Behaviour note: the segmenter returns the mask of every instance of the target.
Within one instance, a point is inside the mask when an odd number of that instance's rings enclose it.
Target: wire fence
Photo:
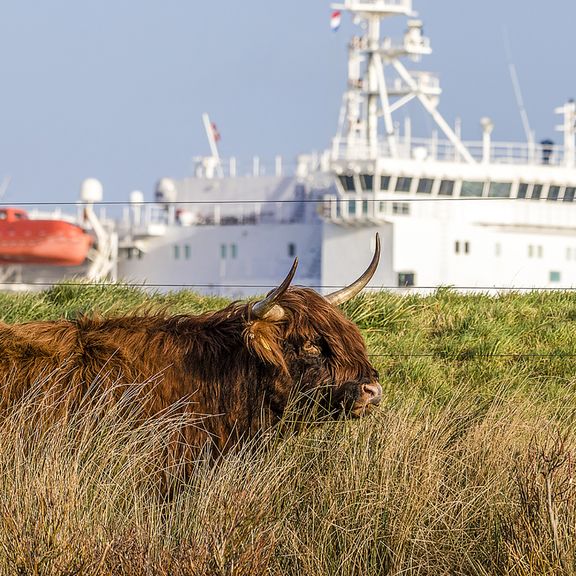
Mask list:
[[[44,288],[56,286],[85,287],[118,287],[150,289],[236,289],[267,290],[276,286],[274,284],[222,283],[169,283],[85,281],[62,280],[64,281],[33,281],[29,282],[7,281],[0,281],[0,287],[21,286]],[[456,354],[440,351],[403,353],[399,352],[379,353],[368,354],[369,358],[394,359],[433,358],[459,362],[467,362],[479,359],[543,360],[576,359],[576,353],[533,353],[485,353],[465,351]],[[538,286],[496,286],[442,285],[420,286],[379,285],[366,287],[365,291],[373,292],[380,291],[402,292],[402,294],[446,290],[477,292],[575,292],[576,286],[562,287]],[[238,200],[222,199],[171,201],[143,201],[136,203],[125,200],[116,201],[112,200],[97,202],[102,206],[143,206],[160,204],[164,206],[201,205],[210,205],[321,204],[326,202],[327,198],[306,198],[302,199],[254,199]],[[386,198],[361,198],[365,202],[478,202],[512,201],[517,199],[506,197],[417,197],[400,195]],[[0,207],[18,206],[27,207],[82,207],[90,203],[82,201],[35,201],[9,202],[1,201]],[[338,290],[342,285],[319,285],[306,285],[316,290]]]
[[[148,205],[171,206],[194,205],[242,205],[265,204],[320,204],[338,199],[343,201],[354,200],[361,200],[368,203],[385,202],[479,202],[495,202],[525,200],[511,197],[441,196],[424,196],[420,197],[408,196],[401,196],[370,198],[365,197],[351,198],[336,198],[333,194],[326,197],[293,199],[252,199],[236,200],[228,199],[190,200],[167,201],[145,200],[134,202],[127,200],[103,200],[96,203],[81,200],[71,201],[18,201],[12,202],[0,201],[0,207],[22,206],[26,207],[41,206],[51,206],[58,207],[65,206],[78,207],[95,204],[99,206],[144,206]],[[532,200],[536,202],[546,200],[553,203],[549,200],[540,198]],[[559,202],[564,205],[567,203]]]
[[[258,205],[272,204],[276,205],[291,204],[322,204],[336,198],[304,198],[302,199],[256,199],[234,200],[226,199],[167,201],[158,202],[145,200],[134,203],[129,200],[111,200],[98,202],[97,205],[106,206],[148,206],[154,205],[171,206],[194,205]],[[367,286],[366,291],[390,291],[406,293],[428,292],[444,289],[471,292],[519,292],[542,291],[548,292],[575,291],[576,286],[500,286],[496,285],[486,286],[453,285],[407,286],[389,285]],[[267,290],[275,287],[275,284],[258,284],[236,283],[232,284],[216,283],[181,283],[115,282],[114,284],[128,287],[158,289],[238,289]],[[513,201],[517,199],[508,197],[469,197],[435,196],[419,197],[401,195],[387,198],[360,198],[364,202],[374,203],[379,202],[478,202]],[[31,281],[22,282],[10,280],[0,281],[0,287],[22,286],[37,287],[49,287],[57,284],[61,286],[71,285],[78,286],[98,286],[109,285],[105,282],[73,281]],[[34,201],[12,202],[0,201],[0,207],[18,206],[23,207],[82,207],[91,203],[79,200],[77,201]],[[342,285],[306,285],[317,290],[336,290],[342,288]]]
[[[79,280],[29,281],[0,281],[0,286],[19,286],[23,285],[35,287],[67,286],[74,287],[110,287],[143,288],[210,289],[250,289],[267,290],[275,287],[279,284],[254,284],[236,283],[232,284],[216,283],[158,283],[115,281],[87,281],[79,278]],[[576,286],[559,287],[545,286],[490,286],[448,285],[414,286],[378,285],[376,286],[366,286],[362,292],[376,292],[385,291],[406,293],[423,291],[432,292],[447,290],[485,293],[490,291],[501,292],[576,292]],[[329,285],[307,284],[303,287],[311,288],[318,291],[342,289],[345,285]]]

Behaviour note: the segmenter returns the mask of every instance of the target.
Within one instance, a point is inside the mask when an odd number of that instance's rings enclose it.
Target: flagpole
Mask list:
[[[218,149],[215,135],[213,126],[207,113],[203,113],[202,118],[205,130],[209,144],[213,161],[219,175],[222,175],[222,170],[221,161]]]

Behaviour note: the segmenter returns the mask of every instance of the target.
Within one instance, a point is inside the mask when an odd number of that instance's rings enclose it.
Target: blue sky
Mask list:
[[[278,153],[292,161],[297,154],[326,148],[335,131],[346,70],[346,42],[354,27],[347,16],[337,34],[329,30],[330,4],[322,0],[293,0],[288,4],[272,0],[223,1],[79,0],[5,0],[0,3],[2,30],[0,37],[0,177],[12,176],[6,201],[75,201],[83,178],[96,177],[102,181],[106,200],[126,200],[131,190],[140,189],[151,200],[155,183],[161,176],[183,177],[191,173],[193,156],[209,152],[201,121],[202,112],[209,112],[222,134],[221,151],[226,156],[271,158]],[[447,0],[414,0],[414,7],[424,22],[424,31],[431,39],[434,53],[417,66],[439,72],[444,92],[439,108],[450,123],[461,116],[465,138],[480,137],[479,118],[487,114],[495,120],[494,139],[523,140],[524,136],[508,70],[504,37],[505,30],[520,81],[529,118],[538,139],[562,137],[552,129],[557,121],[552,109],[576,94],[573,38],[576,15],[576,1],[552,0],[546,4],[516,0],[485,0],[478,2]],[[401,33],[403,22],[391,28]]]

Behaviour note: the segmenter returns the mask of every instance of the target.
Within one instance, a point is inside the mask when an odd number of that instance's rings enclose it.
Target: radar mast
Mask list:
[[[437,107],[441,91],[438,78],[432,73],[406,69],[400,59],[407,58],[416,61],[431,53],[430,41],[423,35],[422,23],[412,9],[412,0],[346,0],[342,3],[331,4],[333,9],[349,12],[362,31],[360,35],[354,36],[349,44],[348,67],[348,85],[345,95],[340,116],[338,134],[334,141],[333,153],[339,156],[344,152],[347,157],[359,156],[372,159],[380,156],[399,157],[398,144],[393,118],[394,112],[414,99],[418,100],[458,151],[462,158],[469,163],[475,162],[467,148],[438,111]],[[381,38],[381,21],[391,16],[404,16],[409,18],[406,31],[401,41],[394,41],[388,37]],[[395,78],[387,81],[385,75],[385,66],[391,66],[395,72]]]

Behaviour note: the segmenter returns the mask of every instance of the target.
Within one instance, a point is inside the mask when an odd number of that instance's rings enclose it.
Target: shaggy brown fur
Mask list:
[[[0,410],[5,409],[27,394],[31,387],[38,386],[47,403],[64,399],[61,410],[68,411],[107,392],[117,396],[128,387],[139,384],[134,401],[141,403],[146,416],[153,416],[177,404],[180,411],[207,416],[200,425],[185,426],[181,432],[189,455],[208,443],[219,453],[240,439],[251,437],[280,420],[289,401],[297,395],[311,397],[329,413],[353,409],[362,384],[377,381],[377,374],[368,359],[364,342],[357,327],[321,296],[308,288],[292,287],[278,300],[286,315],[279,321],[251,319],[251,303],[235,303],[221,310],[197,316],[134,316],[106,319],[83,317],[73,321],[36,322],[14,325],[0,324]]]

